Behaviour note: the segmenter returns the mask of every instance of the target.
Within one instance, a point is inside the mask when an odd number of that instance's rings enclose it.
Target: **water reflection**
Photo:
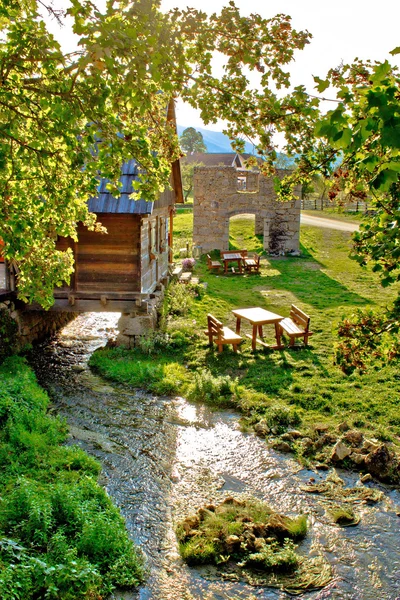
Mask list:
[[[56,339],[36,348],[33,359],[40,381],[50,392],[57,412],[66,417],[71,427],[71,443],[77,443],[101,460],[103,465],[102,482],[121,508],[132,536],[146,554],[150,571],[148,583],[136,594],[120,594],[116,597],[162,600],[216,599],[284,599],[289,595],[274,589],[256,589],[246,585],[216,580],[211,569],[188,569],[180,559],[173,530],[174,522],[205,503],[219,502],[226,496],[238,493],[252,494],[268,502],[274,508],[291,516],[303,511],[309,515],[310,533],[301,546],[304,552],[315,554],[322,552],[334,567],[335,579],[326,589],[306,594],[306,598],[345,600],[394,600],[400,598],[400,552],[398,540],[399,522],[394,507],[400,505],[399,491],[385,489],[385,501],[375,506],[360,503],[356,509],[362,518],[358,527],[342,529],[331,525],[327,517],[323,498],[303,492],[300,488],[313,476],[318,482],[327,476],[301,468],[292,458],[269,449],[262,440],[240,430],[237,415],[228,411],[213,412],[204,406],[189,404],[182,398],[168,399],[132,392],[105,381],[91,372],[86,365],[89,355],[113,334],[119,315],[107,314],[83,315],[67,326]],[[340,473],[348,486],[361,485],[356,474]]]

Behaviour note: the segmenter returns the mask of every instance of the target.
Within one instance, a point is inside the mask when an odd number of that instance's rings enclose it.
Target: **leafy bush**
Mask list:
[[[6,360],[0,369],[0,537],[0,597],[5,600],[32,600],[38,598],[65,600],[96,598],[110,593],[115,586],[130,587],[137,585],[143,578],[142,562],[128,536],[123,518],[106,493],[94,480],[100,472],[100,464],[78,448],[59,445],[66,437],[65,422],[46,414],[48,399],[44,391],[37,385],[34,375],[21,357],[13,357]]]
[[[264,414],[264,418],[270,429],[275,428],[277,431],[277,433],[282,433],[287,430],[288,427],[293,427],[297,426],[301,423],[301,419],[299,414],[295,409],[289,408],[283,405],[272,405],[271,407],[267,408]]]
[[[203,402],[220,406],[237,406],[237,401],[235,397],[238,388],[238,379],[233,380],[229,375],[213,376],[210,371],[204,369],[194,373],[192,382],[187,386],[187,398],[190,400]]]
[[[193,286],[189,285],[185,285],[175,282],[168,287],[166,294],[166,303],[164,309],[166,313],[170,315],[181,316],[187,315],[193,304],[196,292]]]
[[[182,262],[182,266],[184,271],[192,271],[194,267],[196,262],[194,258],[184,258]]]

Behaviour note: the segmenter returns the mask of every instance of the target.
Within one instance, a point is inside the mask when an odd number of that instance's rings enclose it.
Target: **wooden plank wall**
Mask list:
[[[167,276],[168,272],[168,232],[167,228],[169,221],[169,210],[165,208],[158,210],[154,210],[152,217],[143,217],[141,225],[141,289],[142,293],[150,293],[155,290],[158,282]]]
[[[85,226],[79,224],[78,231],[79,241],[76,245],[75,250],[76,261],[75,268],[75,273],[71,281],[71,287],[62,289],[78,292],[91,292],[98,295],[110,292],[133,292],[140,291],[140,259],[139,255],[140,247],[140,217],[136,215],[103,214],[99,216],[99,220],[107,229],[107,235],[88,230]],[[61,237],[57,243],[57,247],[64,250],[68,247],[74,247],[72,240]]]
[[[79,242],[77,249],[77,291],[111,292],[119,292],[140,291],[139,270],[140,263],[139,259],[140,243],[140,217],[136,215],[104,214],[99,215],[99,220],[107,229],[107,234],[101,234],[87,230],[81,223],[78,230]]]

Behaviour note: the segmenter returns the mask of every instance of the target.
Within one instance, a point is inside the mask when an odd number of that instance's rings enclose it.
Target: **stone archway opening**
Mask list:
[[[240,249],[246,249],[252,252],[261,252],[263,248],[263,232],[259,233],[257,230],[257,223],[256,214],[248,212],[233,215],[228,218],[229,238],[229,249],[239,250]]]

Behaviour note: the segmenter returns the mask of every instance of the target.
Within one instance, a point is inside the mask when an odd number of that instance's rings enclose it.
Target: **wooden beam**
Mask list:
[[[125,313],[136,312],[138,308],[135,300],[107,300],[107,304],[105,306],[102,304],[100,299],[94,300],[85,300],[76,298],[73,307],[69,302],[67,298],[63,299],[56,299],[54,304],[49,310],[53,312],[114,312]],[[31,311],[44,310],[38,303],[27,305],[23,304],[24,310]],[[144,310],[142,314],[146,314]]]

